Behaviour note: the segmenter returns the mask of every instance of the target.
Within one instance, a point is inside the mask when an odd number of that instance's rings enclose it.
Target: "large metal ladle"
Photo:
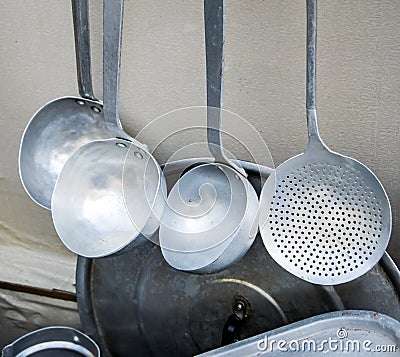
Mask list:
[[[167,262],[176,269],[201,273],[210,273],[224,269],[239,260],[247,251],[253,243],[257,230],[258,199],[254,189],[246,178],[247,174],[226,156],[222,147],[221,128],[222,113],[223,53],[225,26],[225,0],[204,0],[207,81],[207,136],[209,149],[215,159],[214,163],[200,165],[186,172],[173,187],[168,197],[166,211],[161,222],[159,236],[162,253]]]
[[[163,191],[166,185],[161,169],[153,157],[142,144],[116,138],[89,143],[76,150],[66,162],[56,182],[52,202],[52,215],[55,228],[62,242],[72,251],[82,256],[94,258],[107,256],[131,249],[145,236],[150,236],[158,229],[159,221],[153,217],[153,210],[158,213],[155,217],[159,216],[164,207]],[[104,115],[107,122],[118,122],[118,110],[123,10],[124,0],[104,0],[103,27],[103,69]],[[134,191],[132,199],[137,200],[142,208],[141,212],[131,221],[125,205],[123,190],[123,171],[126,157],[129,149],[133,152],[135,160],[130,162],[130,170],[126,178],[130,183]]]
[[[84,145],[95,140],[116,137],[132,140],[130,136],[124,132],[117,116],[104,116],[102,103],[96,100],[93,94],[91,76],[90,47],[88,4],[88,0],[72,0],[73,17],[79,92],[82,97],[64,97],[56,99],[46,104],[36,112],[29,122],[22,136],[19,155],[19,169],[21,181],[27,193],[36,203],[45,208],[51,209],[51,200],[56,181],[65,163],[75,150]]]

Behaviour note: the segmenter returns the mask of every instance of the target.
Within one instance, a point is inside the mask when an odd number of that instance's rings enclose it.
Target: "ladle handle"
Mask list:
[[[97,101],[93,93],[91,70],[90,38],[89,15],[88,0],[72,0],[72,9],[75,45],[78,87],[79,93],[82,98]]]
[[[320,144],[324,145],[320,137],[318,125],[316,106],[316,57],[317,35],[317,0],[306,0],[307,14],[307,32],[306,47],[307,45],[306,54],[306,108],[307,122],[309,141],[309,146],[313,144]]]
[[[216,162],[227,164],[243,175],[247,176],[244,170],[231,161],[225,154],[223,149],[221,132],[222,112],[223,73],[224,59],[225,23],[225,0],[204,0],[205,43],[206,53],[207,100],[207,137],[209,150],[214,157]]]
[[[104,116],[106,124],[123,129],[118,115],[119,105],[120,73],[122,35],[124,0],[104,0],[103,5],[103,102]]]

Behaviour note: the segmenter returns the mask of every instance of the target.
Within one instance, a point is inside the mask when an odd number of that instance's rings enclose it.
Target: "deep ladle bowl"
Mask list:
[[[225,269],[239,260],[248,250],[252,244],[257,232],[258,210],[258,199],[255,191],[247,179],[247,173],[226,156],[222,144],[221,126],[222,118],[222,106],[225,21],[225,0],[204,0],[207,88],[207,139],[209,149],[215,159],[214,163],[200,165],[186,172],[173,187],[167,199],[167,207],[160,226],[159,238],[162,253],[166,261],[176,269],[200,273],[210,273]]]
[[[133,140],[130,136],[123,131],[119,120],[106,121],[104,117],[103,106],[93,95],[90,67],[90,45],[88,11],[88,5],[87,0],[77,0],[72,2],[78,78],[78,86],[81,97],[64,97],[53,100],[42,107],[33,115],[23,133],[19,153],[19,171],[22,184],[29,196],[38,204],[47,209],[51,209],[51,200],[57,178],[66,161],[74,151],[85,144],[95,140],[116,137]]]
[[[145,237],[152,235],[160,224],[156,218],[164,208],[163,191],[165,187],[165,180],[159,165],[143,144],[119,138],[113,138],[91,142],[77,149],[67,160],[57,180],[52,200],[52,216],[55,227],[60,238],[67,248],[79,255],[92,258],[119,254],[135,247],[136,243]],[[118,109],[122,32],[123,0],[105,0],[103,10],[104,31],[103,42],[103,82],[105,119],[112,121],[118,120]],[[140,205],[141,211],[131,220],[126,207],[123,186],[123,176],[124,166],[128,173],[124,179],[133,190],[133,195],[129,197]],[[125,165],[127,155],[132,148],[133,158]]]

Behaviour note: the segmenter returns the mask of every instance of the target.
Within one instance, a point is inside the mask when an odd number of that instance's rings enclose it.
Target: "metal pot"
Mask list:
[[[96,343],[86,335],[75,329],[67,327],[48,327],[30,333],[23,336],[4,348],[2,352],[2,357],[26,357],[31,356],[40,357],[51,356],[64,357],[71,356],[100,357],[100,351]]]
[[[351,282],[333,288],[308,283],[285,271],[264,251],[261,239],[258,235],[253,246],[240,262],[221,272],[207,275],[191,274],[173,269],[164,260],[158,246],[146,241],[126,255],[95,260],[79,257],[77,267],[77,294],[80,317],[84,331],[98,342],[104,355],[130,356],[133,349],[139,356],[167,356],[174,355],[187,356],[207,351],[221,346],[223,329],[238,302],[244,302],[247,307],[247,318],[241,329],[239,338],[244,339],[272,329],[316,315],[344,309],[371,310],[386,314],[400,320],[400,272],[386,253],[380,263],[365,275]],[[272,170],[261,166],[261,177],[256,165],[241,162],[256,192],[260,192],[261,180],[266,178]],[[168,164],[164,172],[169,188],[179,179],[182,169],[190,164],[188,160]]]

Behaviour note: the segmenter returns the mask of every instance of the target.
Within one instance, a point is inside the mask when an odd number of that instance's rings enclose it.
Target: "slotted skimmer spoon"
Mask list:
[[[390,238],[391,228],[391,208],[386,192],[377,178],[367,167],[355,160],[329,150],[320,137],[317,123],[316,100],[316,34],[317,0],[307,0],[307,63],[306,86],[306,108],[308,132],[308,144],[304,153],[294,157],[281,164],[267,180],[261,192],[259,224],[264,245],[275,261],[288,271],[300,278],[315,284],[332,285],[348,282],[364,274],[378,262],[384,253]]]

